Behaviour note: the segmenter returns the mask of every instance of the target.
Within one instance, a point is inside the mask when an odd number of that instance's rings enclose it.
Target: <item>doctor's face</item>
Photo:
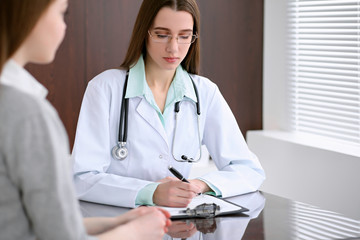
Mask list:
[[[146,63],[147,67],[154,67],[163,70],[170,70],[174,71],[181,63],[186,56],[191,45],[190,41],[193,34],[193,27],[194,23],[192,15],[190,13],[183,11],[175,11],[168,7],[163,7],[158,13],[155,18],[152,26],[149,30],[147,41],[147,50]]]
[[[54,0],[40,17],[34,28],[24,42],[21,47],[26,54],[27,61],[35,63],[49,63],[54,59],[56,51],[61,43],[65,35],[66,25],[64,20],[64,16],[67,9],[68,4],[68,0]]]

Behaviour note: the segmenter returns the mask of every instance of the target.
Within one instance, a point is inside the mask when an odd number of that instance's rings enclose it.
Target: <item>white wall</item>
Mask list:
[[[288,125],[286,115],[287,104],[286,77],[287,73],[286,69],[287,53],[286,47],[287,43],[286,37],[287,33],[287,23],[286,17],[287,5],[287,0],[264,0],[264,47],[263,80],[263,117],[264,129],[288,129]]]
[[[349,217],[360,220],[360,149],[354,146],[338,145],[331,145],[319,138],[312,138],[305,135],[301,136],[287,132],[288,128],[286,105],[288,103],[287,96],[286,79],[287,75],[286,68],[286,43],[287,26],[286,16],[287,0],[265,0],[264,35],[264,92],[263,113],[264,131],[250,131],[247,135],[247,141],[251,150],[257,154],[267,174],[267,178],[261,190],[307,203],[344,214]]]
[[[274,131],[252,131],[247,134],[247,140],[250,148],[259,158],[267,176],[261,190],[320,207],[324,209],[341,213],[348,217],[355,219],[360,220],[360,161],[359,157],[336,152],[330,150],[307,146],[307,145],[293,141],[291,133],[278,132]]]

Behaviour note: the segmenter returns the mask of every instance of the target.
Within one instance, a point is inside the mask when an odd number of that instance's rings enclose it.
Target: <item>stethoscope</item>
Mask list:
[[[129,99],[125,98],[128,80],[129,71],[127,71],[123,91],[120,113],[120,117],[118,139],[118,143],[113,147],[111,152],[114,159],[120,160],[124,160],[128,154],[128,150],[126,146],[128,127],[128,117]],[[188,163],[198,162],[201,158],[202,153],[200,133],[200,103],[197,88],[191,76],[189,75],[191,79],[194,89],[197,100],[196,104],[197,120],[198,137],[199,149],[200,153],[197,159],[187,157],[186,155],[182,155],[181,159],[177,159],[174,154],[175,139],[177,127],[177,117],[180,110],[180,101],[176,102],[174,112],[175,110],[175,128],[173,137],[172,142],[172,154],[174,159],[179,162],[190,162]]]

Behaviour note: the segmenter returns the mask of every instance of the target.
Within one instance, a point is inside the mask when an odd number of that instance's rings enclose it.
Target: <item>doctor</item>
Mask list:
[[[103,72],[90,81],[86,90],[80,112],[73,151],[74,167],[74,178],[78,197],[83,200],[117,206],[134,207],[138,205],[159,205],[175,207],[185,207],[197,193],[211,192],[218,196],[227,197],[257,190],[265,178],[263,169],[255,155],[249,150],[233,115],[217,86],[208,79],[197,75],[199,68],[200,44],[199,38],[200,32],[199,10],[195,0],[143,0],[133,31],[128,52],[120,69],[114,69]],[[199,158],[201,144],[205,144],[219,171],[209,173],[197,179],[190,179],[190,184],[174,178],[167,168],[171,165],[187,178],[192,165]],[[175,103],[179,101],[179,110],[175,119]]]

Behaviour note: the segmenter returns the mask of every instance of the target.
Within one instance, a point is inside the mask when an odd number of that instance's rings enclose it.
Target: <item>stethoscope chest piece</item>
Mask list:
[[[119,160],[123,160],[127,157],[128,153],[128,151],[126,147],[125,148],[126,143],[122,142],[120,142],[112,148],[112,155],[115,159]]]

